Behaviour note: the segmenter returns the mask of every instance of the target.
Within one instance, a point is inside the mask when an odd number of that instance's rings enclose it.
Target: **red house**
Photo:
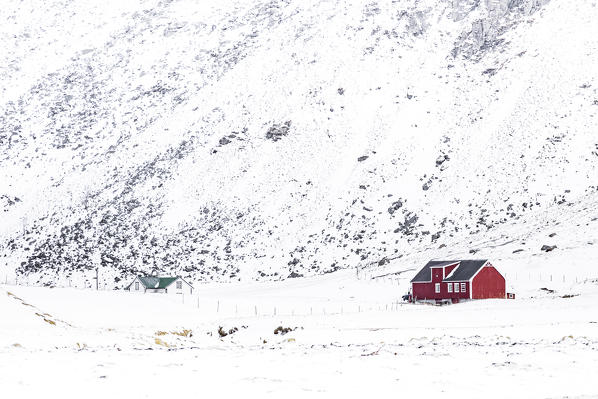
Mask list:
[[[437,302],[451,301],[455,303],[465,299],[506,298],[506,280],[488,260],[449,260],[447,261],[430,261],[421,269],[411,281],[411,297],[413,301],[424,300],[433,300]]]

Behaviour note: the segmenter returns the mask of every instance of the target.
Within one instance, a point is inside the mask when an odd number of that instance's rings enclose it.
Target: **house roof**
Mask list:
[[[174,282],[179,277],[155,277],[151,276],[141,277],[140,275],[139,279],[146,288],[151,289],[164,289]]]
[[[410,282],[431,282],[431,267],[441,267],[450,265],[459,262],[458,260],[456,261],[429,261],[416,275]]]
[[[165,277],[143,276],[138,276],[137,278],[142,284],[145,288],[150,289],[165,289],[180,277]],[[130,288],[133,283],[132,283],[126,288]]]
[[[436,261],[429,261],[416,275],[410,282],[429,282],[432,280],[431,275],[431,267],[442,267],[452,265],[456,263],[460,264],[442,281],[450,282],[448,281],[462,281],[469,280],[488,260],[440,260]]]
[[[461,260],[458,266],[443,280],[444,282],[457,281],[465,281],[470,279],[483,267],[487,260]]]

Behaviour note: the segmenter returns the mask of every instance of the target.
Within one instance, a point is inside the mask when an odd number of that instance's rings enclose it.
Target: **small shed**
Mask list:
[[[494,298],[506,298],[506,280],[496,268],[487,260],[439,260],[437,261],[429,261],[416,275],[411,281],[411,297],[413,301],[420,301],[451,302],[455,303],[462,300]]]
[[[174,277],[139,276],[138,276],[124,289],[132,292],[155,293],[178,294],[193,294],[193,286],[185,281],[182,277],[178,276]]]

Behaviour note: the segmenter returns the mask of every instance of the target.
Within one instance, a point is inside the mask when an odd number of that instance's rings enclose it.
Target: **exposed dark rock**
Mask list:
[[[295,330],[298,327],[293,328],[287,327],[278,326],[274,331],[274,334],[286,335],[285,334]]]
[[[555,245],[550,246],[548,245],[544,245],[541,247],[541,251],[549,252],[552,251],[558,247]]]
[[[363,156],[358,157],[358,162],[361,162],[366,160],[370,157],[366,155],[365,155]]]
[[[436,160],[436,167],[440,167],[442,165],[447,161],[451,159],[450,158],[448,155],[444,154],[445,155],[440,155]]]
[[[269,129],[266,134],[266,139],[269,139],[275,142],[280,140],[285,136],[287,136],[291,126],[291,121],[287,121],[282,124],[275,124],[271,127]]]
[[[404,222],[399,224],[399,227],[394,230],[394,233],[398,233],[400,232],[404,234],[405,235],[411,235],[413,232],[415,228],[416,224],[418,220],[419,219],[417,215],[411,212],[406,212]]]
[[[403,206],[403,202],[399,199],[399,200],[393,202],[391,205],[388,209],[388,213],[392,215]]]
[[[378,266],[382,266],[389,263],[390,261],[386,258],[384,258],[378,261]]]
[[[230,328],[227,332],[221,325],[218,329],[218,333],[221,338],[226,336],[231,335],[238,331],[238,328],[236,327]]]

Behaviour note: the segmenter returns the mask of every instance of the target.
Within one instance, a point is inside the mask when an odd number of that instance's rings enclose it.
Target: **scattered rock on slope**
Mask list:
[[[548,252],[552,251],[557,248],[556,245],[548,246],[550,245],[543,245],[541,248],[542,251]]]
[[[275,142],[281,139],[282,137],[287,136],[290,129],[291,123],[291,121],[287,121],[282,124],[275,124],[271,127],[269,129],[266,134],[266,138],[271,140]]]

